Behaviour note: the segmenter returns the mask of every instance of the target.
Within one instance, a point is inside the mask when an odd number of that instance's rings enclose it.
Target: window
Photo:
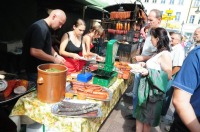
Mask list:
[[[165,4],[165,0],[161,0],[161,4]]]
[[[181,12],[176,12],[176,16],[175,21],[179,21],[180,20]]]
[[[170,4],[169,2],[170,5],[174,5],[174,0],[170,0]]]
[[[192,6],[197,7],[200,5],[200,0],[195,0],[194,3],[195,4]]]
[[[189,21],[189,23],[193,24],[195,17],[194,15],[191,15]]]
[[[149,1],[150,0],[145,0],[145,3],[148,3]]]
[[[178,5],[183,5],[184,1],[185,0],[179,0]]]
[[[152,3],[157,3],[157,0],[153,0]]]

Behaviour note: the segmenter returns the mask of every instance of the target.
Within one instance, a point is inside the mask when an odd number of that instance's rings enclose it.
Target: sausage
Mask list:
[[[106,95],[108,98],[109,94],[108,92],[99,92],[93,91],[93,94],[104,95]]]
[[[103,94],[95,94],[87,93],[79,91],[76,92],[79,93],[87,95],[85,96],[87,97],[97,99],[103,99],[103,100],[107,99],[107,95]]]
[[[127,30],[129,31],[130,29],[130,21],[128,24]]]
[[[69,112],[63,111],[57,111],[57,113],[61,115],[72,116],[76,116],[88,113],[93,111],[97,111],[99,107],[97,106],[91,108],[78,111],[73,111]]]
[[[127,22],[125,22],[124,26],[124,30],[127,30]]]
[[[84,83],[82,82],[75,81],[71,81],[72,85],[83,85],[84,87]]]
[[[24,86],[27,90],[28,86],[28,81],[23,79],[19,81],[19,86]]]
[[[85,88],[88,89],[98,90],[102,90],[102,88],[100,87],[86,86]]]
[[[15,87],[16,84],[18,80],[8,80],[7,83],[8,81],[8,85],[5,91],[3,92],[4,96],[4,97],[8,97],[12,92]]]

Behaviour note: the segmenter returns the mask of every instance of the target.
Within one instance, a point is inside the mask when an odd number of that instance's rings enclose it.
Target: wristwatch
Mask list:
[[[54,54],[54,58],[56,58],[58,54],[57,53],[56,51]]]

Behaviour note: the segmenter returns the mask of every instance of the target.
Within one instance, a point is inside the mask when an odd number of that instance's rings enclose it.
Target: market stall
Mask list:
[[[18,117],[19,120],[22,115],[28,116],[28,117],[36,122],[43,124],[45,128],[55,129],[55,131],[72,131],[76,132],[80,131],[98,131],[98,130],[125,91],[132,80],[132,76],[130,76],[130,72],[130,68],[127,63],[119,63],[121,64],[115,62],[116,52],[117,47],[118,49],[118,44],[116,40],[110,40],[107,45],[107,53],[104,64],[99,64],[98,69],[92,71],[90,66],[90,72],[84,71],[76,74],[76,78],[73,74],[66,76],[67,70],[65,66],[57,64],[41,64],[38,68],[37,91],[32,92],[25,95],[20,98],[15,105],[10,115],[10,119]],[[67,106],[61,107],[64,100],[64,104],[69,103],[67,100],[75,100],[79,102],[90,103],[94,103],[98,104],[98,108],[94,110],[87,112],[83,113],[86,108],[76,108],[79,107],[75,101],[72,105],[77,107],[74,108]],[[129,74],[124,74],[127,76],[118,76],[118,71],[122,71],[123,70],[129,72]],[[15,123],[20,125],[22,123]],[[92,59],[86,61],[91,61]]]

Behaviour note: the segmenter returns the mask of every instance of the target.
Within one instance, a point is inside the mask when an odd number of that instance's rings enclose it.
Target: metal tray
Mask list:
[[[101,117],[102,116],[102,112],[100,108],[99,106],[97,110],[97,115],[96,116],[92,116],[80,115],[73,116],[63,115],[57,114],[57,110],[59,106],[60,103],[57,103],[53,105],[51,109],[51,111],[54,115],[68,117],[79,117],[92,118]],[[93,102],[78,100],[68,100],[64,99],[63,101],[66,101],[72,103],[79,103],[80,104],[81,103],[82,104],[95,103]]]
[[[34,90],[36,90],[36,84],[33,82],[29,81],[28,83],[28,87],[26,92],[21,94],[15,94],[13,91],[8,97],[4,98],[6,97],[3,97],[3,92],[0,93],[0,104],[8,102],[20,97]]]

